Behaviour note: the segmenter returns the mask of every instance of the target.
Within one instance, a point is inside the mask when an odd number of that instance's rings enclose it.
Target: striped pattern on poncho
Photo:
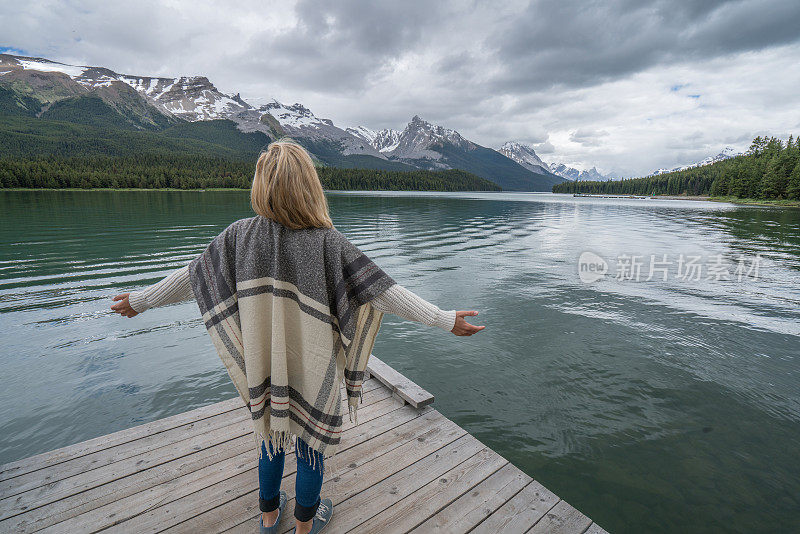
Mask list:
[[[234,222],[218,235],[189,267],[192,288],[209,335],[236,388],[252,415],[254,435],[260,458],[263,441],[268,440],[274,451],[284,450],[297,436],[324,457],[333,456],[340,442],[343,419],[339,384],[344,381],[350,417],[355,420],[364,374],[383,314],[368,303],[395,282],[336,229],[316,228],[293,230],[260,215]]]

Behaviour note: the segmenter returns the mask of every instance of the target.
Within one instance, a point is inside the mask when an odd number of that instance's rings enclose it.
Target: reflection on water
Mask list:
[[[795,460],[800,438],[800,364],[800,211],[739,207],[705,202],[578,198],[545,194],[478,194],[330,193],[329,198],[335,225],[399,282],[442,307],[480,310],[476,322],[488,328],[474,338],[459,338],[387,315],[374,352],[435,394],[438,409],[612,532],[713,532],[724,528],[747,532],[789,531],[799,527],[800,464]],[[3,379],[0,396],[1,463],[232,397],[236,392],[212,348],[193,302],[151,310],[130,321],[108,313],[111,295],[153,282],[192,259],[228,223],[251,214],[246,192],[5,192],[0,195],[0,309]],[[623,254],[721,256],[728,262],[761,254],[760,277],[741,281],[618,280],[612,275],[590,285],[579,282],[576,259],[587,249],[611,261]]]

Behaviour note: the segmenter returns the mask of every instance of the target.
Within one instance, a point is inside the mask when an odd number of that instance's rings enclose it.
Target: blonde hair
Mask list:
[[[280,223],[289,228],[296,229],[314,227],[333,227],[326,199],[312,159],[303,147],[291,141],[277,141],[272,143],[259,155],[251,189],[251,206],[256,213]]]

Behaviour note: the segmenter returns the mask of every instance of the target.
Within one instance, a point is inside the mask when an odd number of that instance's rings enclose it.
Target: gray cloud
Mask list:
[[[495,80],[495,87],[508,91],[527,91],[550,87],[569,87],[590,85],[607,81],[657,65],[711,58],[747,50],[760,49],[800,41],[800,2],[767,0],[762,1],[722,0],[668,1],[645,2],[630,0],[611,0],[589,3],[578,0],[540,0],[532,2],[507,24],[496,28],[492,41],[498,43],[495,53],[498,62],[505,66],[505,72]]]
[[[555,152],[555,148],[552,143],[548,142],[537,144],[534,146],[535,150],[540,156],[543,155],[552,154]]]
[[[610,136],[609,132],[604,130],[586,129],[579,129],[570,133],[569,140],[587,147],[590,146],[600,146],[602,142],[601,138]]]
[[[626,174],[639,174],[704,158],[730,144],[743,149],[755,134],[779,135],[800,127],[797,88],[800,84],[800,5],[797,0],[678,0],[636,1],[512,0],[502,3],[477,0],[338,2],[307,0],[224,2],[86,0],[0,3],[0,45],[70,63],[106,66],[119,72],[148,75],[207,75],[222,91],[237,92],[257,104],[273,97],[289,103],[300,102],[343,126],[403,127],[414,113],[458,131],[484,146],[497,146],[510,139],[530,142],[550,161]]]
[[[288,84],[308,90],[344,91],[351,94],[362,93],[371,78],[407,51],[418,47],[427,32],[435,29],[440,18],[448,16],[447,4],[412,0],[400,3],[386,2],[362,2],[355,0],[328,2],[316,0],[301,0],[294,8],[296,23],[278,33],[267,31],[256,34],[243,54],[244,64],[255,78],[262,73],[278,76]]]

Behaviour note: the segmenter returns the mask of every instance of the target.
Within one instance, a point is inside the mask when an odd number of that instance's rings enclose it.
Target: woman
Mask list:
[[[131,318],[149,308],[196,298],[212,341],[253,418],[254,432],[259,452],[261,532],[276,532],[288,497],[280,488],[286,448],[294,437],[297,462],[294,514],[297,534],[316,533],[327,525],[333,513],[331,499],[321,499],[324,458],[332,456],[338,446],[342,420],[339,382],[344,381],[351,418],[356,417],[364,371],[384,312],[469,337],[485,327],[469,324],[464,317],[477,315],[476,311],[444,311],[396,283],[333,227],[323,190],[311,158],[301,146],[287,141],[272,143],[258,158],[251,190],[251,204],[257,216],[234,222],[213,240],[200,256],[147,289],[117,295],[111,310]]]

